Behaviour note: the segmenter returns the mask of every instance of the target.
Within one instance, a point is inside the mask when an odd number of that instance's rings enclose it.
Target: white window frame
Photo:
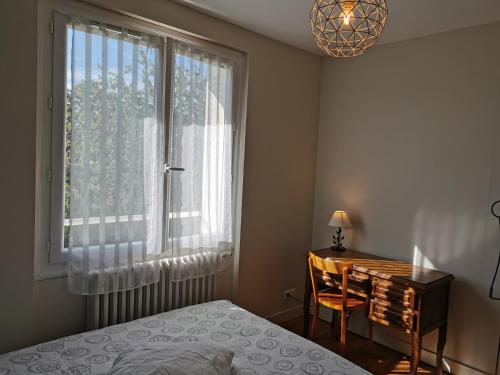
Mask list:
[[[125,28],[159,36],[165,40],[165,70],[163,74],[165,106],[164,111],[167,146],[172,118],[170,103],[173,80],[171,76],[172,39],[180,40],[233,61],[234,67],[233,88],[234,160],[233,167],[238,172],[235,203],[235,269],[237,269],[239,255],[245,131],[247,79],[247,57],[245,53],[219,45],[205,38],[182,32],[165,25],[136,16],[82,3],[77,1],[57,0],[40,0],[38,4],[37,65],[36,169],[35,240],[35,253],[34,276],[35,280],[66,276],[66,259],[63,251],[64,191],[63,192],[64,154],[64,118],[55,118],[56,114],[64,114],[65,96],[66,47],[65,24],[54,17],[55,12],[61,14],[74,15]],[[164,226],[169,222],[165,218]],[[61,71],[65,74],[54,74]],[[164,204],[169,204],[166,198]]]
[[[70,16],[76,13],[65,14],[56,9],[52,14],[52,23],[49,27],[53,42],[52,64],[53,68],[52,79],[52,95],[50,100],[51,112],[51,165],[49,173],[51,186],[50,201],[50,236],[47,248],[50,263],[63,263],[67,261],[67,253],[64,249],[64,225],[69,221],[64,219],[64,184],[65,140],[64,136],[66,121],[65,115],[66,97],[66,81],[67,25],[70,21]],[[171,39],[161,35],[162,43],[160,50],[162,67],[165,68],[166,51],[171,43]],[[168,72],[164,69],[161,73],[163,87],[159,88],[165,97],[166,82],[171,79]],[[161,107],[159,120],[167,130],[168,124],[164,118],[165,110],[168,106],[166,100]],[[126,28],[131,26],[126,22],[112,23],[116,26]],[[142,215],[133,215],[132,221],[142,220]],[[116,221],[116,216],[105,218],[108,223]],[[124,216],[121,220],[128,221],[129,218]],[[98,21],[104,22],[102,18],[98,17]],[[91,221],[100,218],[90,218]],[[99,251],[97,245],[94,251]],[[149,31],[149,34],[157,34]],[[83,17],[82,13],[77,16]],[[75,219],[72,224],[75,225]]]

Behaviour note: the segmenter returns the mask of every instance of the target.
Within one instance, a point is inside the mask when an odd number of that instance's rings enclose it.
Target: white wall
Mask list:
[[[344,208],[353,216],[355,227],[354,245],[359,249],[412,262],[416,247],[436,267],[455,274],[450,307],[450,331],[445,355],[487,372],[493,372],[500,322],[499,304],[486,300],[487,287],[496,259],[496,245],[500,243],[497,226],[488,213],[490,201],[500,196],[500,172],[492,168],[500,162],[498,149],[500,110],[500,50],[497,46],[498,24],[374,48],[362,57],[339,62],[323,58],[320,121],[313,238],[314,247],[329,245],[331,231],[326,225],[332,209]],[[320,72],[320,58],[164,0],[98,0],[100,4],[118,8],[209,37],[250,52],[250,72],[240,274],[236,301],[246,308],[266,316],[294,306],[282,301],[282,289],[303,286],[303,253],[310,245],[313,188],[315,171]],[[67,294],[64,279],[33,283],[35,135],[36,0],[9,0],[0,2],[1,93],[0,180],[0,236],[2,240],[0,271],[0,352],[83,330],[84,315],[82,298]],[[434,336],[429,337],[423,347],[432,348]]]
[[[35,175],[34,171],[35,131],[35,114],[34,107],[36,91],[36,51],[34,47],[36,25],[35,0],[16,2],[12,0],[0,2],[0,163],[0,236],[1,240],[0,257],[0,353],[4,348],[20,346],[31,340],[33,325],[33,281],[34,195]],[[23,27],[19,26],[22,19]]]
[[[330,245],[332,230],[327,225],[332,209],[344,209],[351,215],[354,226],[352,244],[357,249],[401,260],[428,265],[455,275],[457,279],[452,283],[448,338],[445,355],[467,366],[446,359],[456,374],[474,373],[468,366],[493,374],[500,330],[500,302],[488,301],[487,294],[500,244],[499,227],[489,212],[490,202],[500,198],[500,47],[498,43],[499,23],[372,48],[362,57],[345,60],[323,59],[321,99],[313,236],[313,248]],[[386,335],[401,337],[394,331],[378,328],[376,332],[378,339],[401,348],[397,341],[388,339]],[[434,350],[436,335],[431,335],[424,340],[424,348]],[[366,324],[360,316],[353,326],[358,332],[365,332]],[[433,356],[423,353],[427,361]]]
[[[300,255],[309,245],[312,231],[313,197],[320,82],[320,57],[283,44],[166,0],[95,0],[98,4],[132,13],[207,37],[247,52],[249,57],[249,82],[248,107],[239,280],[234,300],[242,306],[261,315],[268,316],[292,307],[294,302],[283,301],[283,290],[292,287],[302,288],[303,282],[303,260]],[[33,282],[35,187],[35,148],[36,0],[2,0],[0,4],[0,81],[2,85],[0,105],[0,210],[0,237],[2,241],[0,264],[0,353],[83,330],[84,325],[84,299],[67,293],[64,279]],[[231,285],[225,275],[224,285]],[[227,296],[227,288],[221,295]]]

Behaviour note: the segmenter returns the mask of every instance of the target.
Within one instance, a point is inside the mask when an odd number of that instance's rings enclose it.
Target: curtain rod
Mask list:
[[[129,29],[123,28],[117,26],[113,26],[111,25],[90,20],[85,20],[88,21],[88,25],[84,24],[82,25],[85,26],[90,27],[102,30],[104,30],[118,34],[125,34],[129,37],[144,40],[144,39],[148,39],[151,37],[148,35],[139,33],[134,31],[130,31]]]
[[[227,49],[237,53],[246,55],[248,52],[219,42],[211,38],[175,27],[137,14],[113,7],[102,4],[94,0],[76,0],[76,1],[86,5],[95,7],[105,11],[111,12],[129,17],[139,21],[148,23],[167,29],[172,32],[178,34],[186,36],[190,38],[198,39],[205,42],[210,43],[218,47]],[[189,8],[192,11],[196,11]],[[183,6],[178,4],[176,5]]]

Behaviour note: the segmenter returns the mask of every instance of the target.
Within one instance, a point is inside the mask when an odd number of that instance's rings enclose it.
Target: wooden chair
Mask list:
[[[311,334],[312,339],[316,336],[317,327],[319,318],[319,309],[320,305],[333,309],[341,314],[341,319],[340,350],[344,353],[346,343],[347,325],[350,315],[353,311],[361,309],[366,306],[366,302],[362,300],[350,297],[347,289],[348,281],[348,275],[352,272],[353,264],[348,262],[324,259],[316,256],[311,252],[309,252],[308,258],[314,301],[314,309]],[[317,283],[333,279],[332,275],[342,275],[342,285],[341,290],[329,289],[325,292],[318,292]],[[373,327],[369,327],[371,332]]]

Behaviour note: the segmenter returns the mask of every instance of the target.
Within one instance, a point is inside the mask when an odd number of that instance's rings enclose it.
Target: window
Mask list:
[[[63,149],[64,158],[61,162],[61,152],[53,152],[53,179],[51,219],[52,227],[51,261],[64,261],[70,241],[70,224],[72,229],[71,238],[74,251],[85,244],[92,250],[99,251],[99,246],[108,246],[114,253],[114,245],[119,244],[123,253],[128,244],[147,253],[159,251],[161,244],[160,231],[163,199],[164,129],[161,110],[163,98],[162,72],[164,39],[152,35],[133,33],[125,29],[55,13],[54,18],[56,41],[65,46],[65,63],[62,68],[55,70],[54,83],[64,80],[66,86],[57,88],[63,92],[64,102],[56,106],[53,121],[53,144],[55,149]],[[64,110],[63,117],[57,110]],[[62,187],[63,199],[59,193]]]
[[[171,145],[171,163],[175,166],[183,166],[185,170],[181,173],[172,174],[170,188],[170,213],[169,227],[171,240],[169,244],[175,256],[181,256],[185,254],[184,250],[192,247],[228,249],[233,240],[232,215],[232,192],[231,188],[232,170],[232,102],[233,70],[232,63],[226,59],[205,52],[181,42],[176,42],[174,46],[174,91]]]
[[[48,64],[38,68],[43,77],[50,69],[52,78],[40,80],[39,98],[44,91],[50,92],[49,108],[41,109],[39,115],[39,153],[41,157],[40,177],[47,171],[48,184],[43,184],[37,199],[37,237],[46,244],[47,258],[39,248],[36,277],[60,275],[65,263],[70,259],[70,270],[87,270],[99,264],[100,268],[147,261],[158,254],[177,257],[208,250],[234,251],[238,212],[238,182],[242,133],[236,113],[241,113],[240,88],[243,56],[239,53],[114,13],[83,6],[76,7],[49,0],[39,15],[41,19],[51,18],[52,37],[45,41],[53,45],[50,55],[40,41],[39,52]],[[45,133],[48,122],[50,126],[50,138]],[[44,202],[50,196],[50,205]]]

